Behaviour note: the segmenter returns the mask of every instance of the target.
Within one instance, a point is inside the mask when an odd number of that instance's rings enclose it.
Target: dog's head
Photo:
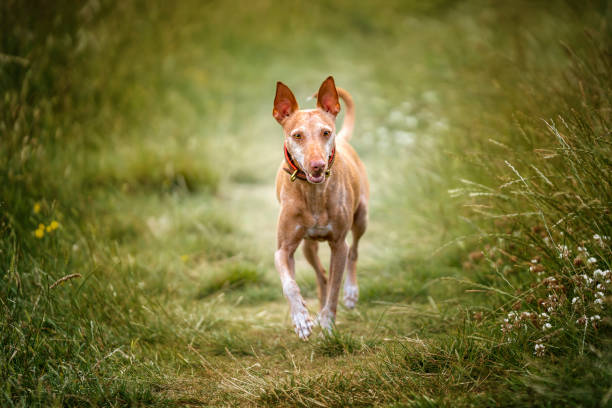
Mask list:
[[[289,88],[281,82],[277,82],[276,94],[274,102],[273,117],[283,126],[286,148],[305,174],[308,182],[316,184],[324,182],[329,158],[334,148],[336,132],[335,127],[335,119],[340,110],[339,99],[333,77],[329,76],[322,84],[317,94],[317,109],[300,110],[293,94]]]

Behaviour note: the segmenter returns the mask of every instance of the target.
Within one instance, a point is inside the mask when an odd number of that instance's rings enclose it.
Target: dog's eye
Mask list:
[[[324,131],[323,132],[323,136],[328,137],[330,135],[330,131],[326,130]]]
[[[295,139],[301,139],[302,137],[303,136],[299,133],[297,133],[293,135]]]

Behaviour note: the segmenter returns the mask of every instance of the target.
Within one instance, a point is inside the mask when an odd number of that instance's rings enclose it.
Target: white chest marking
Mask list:
[[[326,224],[328,225],[322,226],[316,226],[308,228],[306,232],[306,236],[309,238],[317,239],[318,238],[323,238],[333,231],[333,229],[331,223]]]

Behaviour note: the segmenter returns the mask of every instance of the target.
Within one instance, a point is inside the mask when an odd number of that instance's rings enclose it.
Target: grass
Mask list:
[[[335,330],[330,333],[323,333],[322,337],[318,340],[314,346],[314,348],[317,354],[322,356],[333,357],[345,354],[352,354],[362,349],[364,345],[360,344],[358,340],[354,338],[348,333],[341,333]]]
[[[232,264],[224,266],[221,271],[215,271],[212,276],[203,279],[203,283],[198,293],[198,298],[204,298],[220,291],[229,291],[240,290],[247,286],[252,288],[258,286],[262,281],[263,277],[263,273],[253,266],[244,264]]]
[[[610,133],[610,7],[607,3],[535,2],[494,3],[483,1],[388,2],[384,5],[350,2],[271,5],[265,2],[211,4],[108,2],[66,2],[57,5],[3,2],[0,11],[0,406],[225,406],[229,405],[326,406],[609,406],[612,402],[610,287],[612,175]],[[272,181],[280,159],[281,134],[270,113],[275,80],[290,84],[302,106],[309,107],[306,98],[329,73],[356,98],[357,126],[353,144],[367,165],[372,185],[371,222],[359,255],[360,302],[356,310],[340,309],[335,332],[302,342],[294,334],[273,263],[277,210]],[[315,275],[298,254],[296,278],[313,314],[317,310]],[[322,245],[323,261],[330,251]]]

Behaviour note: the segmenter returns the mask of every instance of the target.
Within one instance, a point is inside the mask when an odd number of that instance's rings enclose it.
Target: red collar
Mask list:
[[[287,172],[291,177],[292,183],[297,178],[303,180],[307,180],[306,174],[293,162],[293,159],[284,144],[284,153],[285,159],[290,168],[284,167],[283,166],[283,170]],[[335,156],[335,145],[332,150],[331,154],[328,159],[328,164],[327,169],[325,173],[326,178],[331,175],[331,168],[333,164]]]

